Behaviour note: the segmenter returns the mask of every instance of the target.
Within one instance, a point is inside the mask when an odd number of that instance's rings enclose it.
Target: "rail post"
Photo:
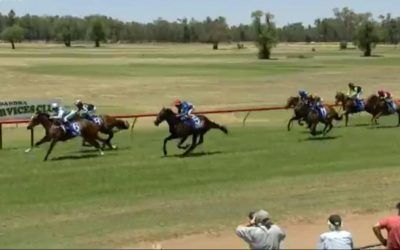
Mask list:
[[[31,128],[30,131],[31,138],[30,142],[31,148],[34,146],[34,128]]]
[[[248,111],[245,116],[242,123],[242,124],[244,128],[247,118],[250,116],[251,112],[251,111]]]
[[[132,125],[130,131],[130,136],[132,142],[133,139],[133,131],[136,123],[138,119],[138,117],[135,117],[133,120]]]
[[[2,132],[2,123],[0,123],[0,151],[3,147]]]

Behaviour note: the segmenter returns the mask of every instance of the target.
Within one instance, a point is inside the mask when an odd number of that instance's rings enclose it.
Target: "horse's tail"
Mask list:
[[[212,121],[209,121],[210,127],[211,128],[213,128],[221,130],[223,133],[228,134],[228,130],[225,126],[221,125],[218,124]]]
[[[130,125],[128,121],[124,120],[115,120],[115,127],[122,130],[125,129],[129,129]]]

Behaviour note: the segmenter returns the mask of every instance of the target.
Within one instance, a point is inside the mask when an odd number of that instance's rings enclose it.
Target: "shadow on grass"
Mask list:
[[[98,152],[98,150],[93,147],[89,147],[89,148],[78,150],[73,153],[89,153]],[[131,148],[128,146],[124,146],[126,147],[118,147],[115,149],[111,149],[108,147],[106,147],[102,150],[105,151],[125,151]]]
[[[55,161],[70,160],[78,160],[83,159],[96,158],[100,156],[98,153],[96,154],[90,154],[74,156],[73,155],[67,156],[56,157],[51,159],[51,161]]]
[[[224,153],[221,151],[212,151],[208,152],[200,152],[190,153],[190,154],[186,156],[182,156],[182,154],[176,154],[172,155],[162,156],[164,158],[173,158],[171,157],[180,158],[185,158],[198,157],[214,155],[220,154]]]
[[[399,128],[399,126],[395,125],[379,125],[375,126],[371,126],[367,128],[369,129],[388,129]]]
[[[371,125],[370,123],[364,123],[360,124],[349,124],[347,127],[344,125],[335,126],[335,128],[342,128],[340,129],[345,128],[349,127],[347,128],[356,127],[367,127]]]
[[[318,136],[313,137],[309,137],[303,140],[306,141],[317,141],[332,140],[342,137],[340,136]]]

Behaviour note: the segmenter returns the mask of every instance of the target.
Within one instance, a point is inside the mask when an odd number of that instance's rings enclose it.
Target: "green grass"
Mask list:
[[[234,225],[248,210],[259,207],[268,208],[277,220],[292,216],[306,216],[322,214],[332,209],[332,201],[338,211],[366,212],[382,209],[381,205],[398,198],[398,151],[400,136],[398,129],[389,126],[396,123],[394,118],[385,118],[382,123],[388,127],[373,129],[366,127],[335,128],[327,139],[310,137],[302,128],[296,128],[290,132],[285,131],[284,126],[262,126],[251,123],[245,128],[233,126],[228,137],[214,130],[207,136],[203,150],[208,154],[182,158],[173,156],[165,158],[161,156],[162,139],[166,134],[165,127],[154,130],[139,130],[131,142],[127,132],[119,134],[116,139],[120,147],[118,151],[110,151],[103,157],[97,157],[96,152],[80,152],[79,140],[58,145],[53,154],[53,161],[42,163],[46,147],[27,154],[23,153],[22,141],[16,140],[16,147],[0,151],[2,165],[0,172],[0,212],[2,219],[0,246],[4,248],[35,247],[115,247],[140,241],[163,238],[211,229],[225,229]],[[178,154],[174,143],[169,143],[170,155]],[[351,120],[359,124],[368,121],[363,116]],[[273,112],[272,117],[284,118],[287,113]],[[21,133],[14,129],[11,133]]]

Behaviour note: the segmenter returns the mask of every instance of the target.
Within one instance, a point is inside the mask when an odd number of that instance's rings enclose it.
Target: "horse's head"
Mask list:
[[[155,121],[154,122],[155,125],[157,126],[164,121],[168,119],[168,117],[175,116],[174,112],[171,109],[167,108],[162,108],[158,114]]]
[[[36,126],[40,124],[42,124],[46,121],[48,121],[50,116],[46,113],[40,112],[36,112],[31,118],[31,119],[27,127],[27,129],[32,129]]]
[[[287,103],[285,107],[287,109],[296,107],[299,102],[299,97],[292,97],[294,96],[290,97],[287,99]]]

